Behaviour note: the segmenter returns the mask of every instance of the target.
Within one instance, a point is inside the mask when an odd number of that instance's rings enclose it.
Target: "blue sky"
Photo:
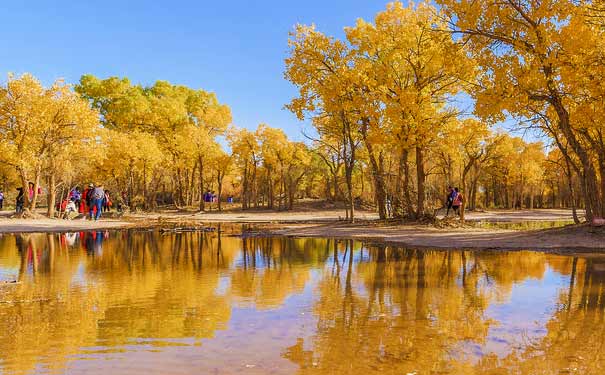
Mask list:
[[[387,1],[361,0],[252,1],[136,0],[110,0],[100,1],[80,0],[34,1],[2,1],[0,29],[2,44],[0,51],[0,72],[4,82],[8,72],[21,73],[30,72],[47,84],[59,78],[76,83],[82,74],[89,73],[102,77],[115,76],[127,76],[134,82],[146,84],[161,80],[216,92],[221,101],[231,106],[235,125],[255,128],[260,121],[283,129],[294,139],[303,139],[300,133],[302,125],[292,114],[282,108],[296,92],[294,87],[283,79],[284,59],[286,55],[288,33],[296,23],[315,24],[322,31],[339,37],[343,36],[342,28],[353,24],[357,18],[372,19],[374,14],[385,8]]]

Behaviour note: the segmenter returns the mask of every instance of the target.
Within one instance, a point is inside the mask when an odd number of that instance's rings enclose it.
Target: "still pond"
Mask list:
[[[605,257],[588,254],[567,256],[528,251],[507,252],[499,251],[423,250],[371,245],[346,240],[273,238],[246,235],[239,226],[224,227],[201,232],[163,233],[156,231],[127,231],[8,235],[0,236],[0,374],[404,374],[605,374]]]

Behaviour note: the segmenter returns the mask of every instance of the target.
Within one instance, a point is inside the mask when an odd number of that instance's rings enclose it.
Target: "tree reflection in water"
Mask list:
[[[363,246],[359,242],[322,239],[295,239],[239,236],[240,228],[225,226],[214,231],[170,234],[154,232],[87,232],[57,235],[21,235],[0,237],[0,278],[18,279],[19,283],[0,285],[0,367],[4,373],[69,373],[72,367],[94,362],[97,369],[121,363],[136,363],[142,350],[149,360],[148,372],[214,373],[393,374],[517,374],[604,373],[600,350],[605,341],[602,333],[605,304],[605,258],[594,256],[571,257],[526,251],[516,252],[399,249],[387,246]],[[538,320],[539,333],[529,332],[513,312],[524,308]],[[524,307],[512,303],[523,293],[539,297]],[[169,365],[165,358],[180,359]]]

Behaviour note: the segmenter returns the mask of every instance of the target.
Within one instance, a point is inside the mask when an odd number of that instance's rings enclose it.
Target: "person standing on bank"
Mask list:
[[[110,196],[110,192],[109,190],[105,190],[105,193],[103,203],[103,211],[105,212],[109,212],[111,208],[112,204]]]
[[[2,190],[0,190],[0,210],[4,209],[3,208],[4,195]]]
[[[78,186],[77,186],[73,189],[71,190],[68,197],[71,201],[72,198],[77,209],[78,207],[79,209],[81,201],[82,197],[82,193],[80,191]]]
[[[23,212],[24,208],[24,190],[22,187],[18,187],[20,188],[17,188],[18,194],[16,200],[16,213],[18,214]]]
[[[86,189],[85,187],[85,189],[81,196],[81,204],[79,208],[81,214],[85,215],[90,209],[92,205],[92,193],[94,189],[94,186],[91,182]]]
[[[460,208],[464,202],[464,198],[458,187],[457,186],[454,190],[456,194],[453,200],[452,205],[454,212],[457,216],[461,217],[461,212]]]
[[[94,213],[94,220],[97,221],[101,217],[103,202],[105,197],[105,193],[102,185],[98,184],[91,193],[92,199],[92,204],[89,208],[89,214],[91,221],[93,218]]]

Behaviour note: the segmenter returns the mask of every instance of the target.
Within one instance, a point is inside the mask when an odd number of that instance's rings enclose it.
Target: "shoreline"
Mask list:
[[[448,228],[440,228],[427,224],[404,224],[379,222],[374,218],[375,214],[370,212],[361,212],[360,221],[354,224],[339,221],[342,211],[330,210],[316,211],[300,211],[280,212],[258,211],[211,213],[179,212],[135,213],[119,218],[106,218],[96,222],[82,219],[69,220],[53,219],[17,219],[0,217],[0,234],[35,233],[61,233],[82,231],[162,228],[177,231],[179,227],[193,229],[215,224],[240,225],[250,224],[255,235],[300,238],[327,238],[348,239],[391,246],[433,249],[472,249],[508,251],[513,250],[530,250],[546,252],[577,253],[597,252],[605,254],[605,228],[597,228],[584,225],[569,225],[546,229],[511,229],[452,226]],[[467,220],[471,223],[497,223],[505,225],[512,223],[534,223],[556,222],[562,225],[570,219],[565,210],[505,211],[495,211],[474,213]]]
[[[272,236],[280,236],[292,238],[330,238],[361,241],[370,244],[399,247],[407,247],[419,249],[451,249],[507,251],[519,251],[526,250],[553,253],[569,254],[576,253],[594,253],[605,254],[605,229],[599,229],[584,225],[573,225],[549,229],[531,230],[502,230],[471,228],[463,228],[441,229],[425,226],[395,226],[368,228],[362,230],[355,226],[330,226],[322,227],[314,225],[299,225],[278,229],[260,229],[259,232]]]
[[[95,222],[86,220],[72,220],[68,221],[59,219],[4,219],[0,221],[0,235],[5,234],[34,233],[61,233],[85,231],[104,230],[114,230],[127,229],[137,227],[137,222],[124,220],[108,219]]]

